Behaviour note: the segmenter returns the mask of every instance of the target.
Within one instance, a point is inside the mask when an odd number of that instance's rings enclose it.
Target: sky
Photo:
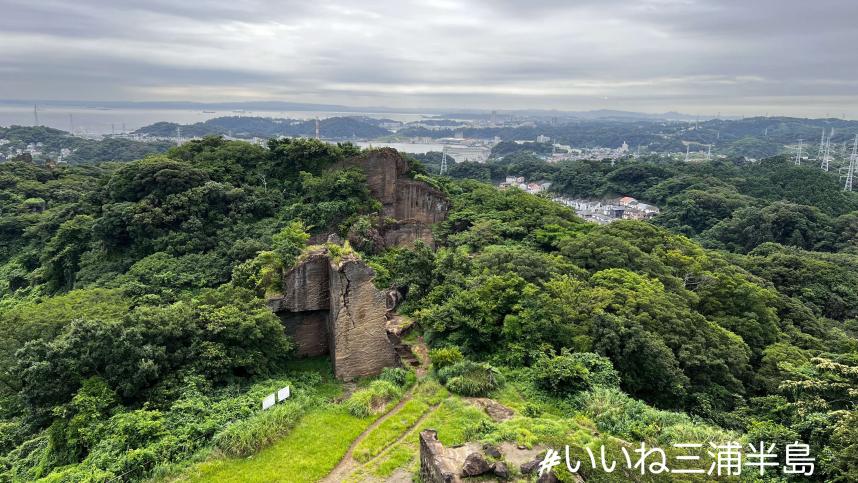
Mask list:
[[[0,0],[0,99],[116,101],[280,101],[402,108],[536,109],[580,110],[616,109],[656,113],[674,111],[702,115],[781,115],[858,117],[858,0],[440,0],[419,2],[407,0],[190,0],[123,1],[119,0]]]

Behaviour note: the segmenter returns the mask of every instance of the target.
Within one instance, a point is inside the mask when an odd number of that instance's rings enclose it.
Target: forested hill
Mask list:
[[[431,350],[434,370],[424,379],[452,395],[500,398],[517,408],[514,419],[500,424],[474,416],[457,420],[463,427],[447,428],[460,439],[526,446],[596,442],[705,443],[729,437],[745,442],[808,443],[818,462],[814,480],[858,479],[858,311],[855,240],[836,224],[854,227],[854,197],[820,190],[802,194],[799,186],[827,186],[829,182],[804,168],[716,165],[683,169],[676,166],[586,163],[559,167],[554,181],[572,192],[614,190],[655,198],[667,208],[656,224],[624,221],[602,226],[584,223],[569,209],[547,199],[474,181],[430,177],[412,160],[409,175],[439,187],[451,200],[448,218],[434,227],[436,246],[384,247],[368,242],[381,219],[362,170],[328,168],[360,151],[350,144],[332,145],[313,140],[274,139],[265,146],[207,137],[139,161],[50,168],[13,161],[0,167],[0,481],[83,481],[138,480],[169,475],[192,459],[250,455],[287,435],[297,423],[327,410],[319,439],[327,452],[352,424],[368,423],[378,406],[396,400],[415,375],[390,371],[344,401],[323,365],[293,358],[294,343],[264,302],[302,253],[310,235],[335,232],[355,243],[327,246],[337,255],[352,250],[375,269],[377,286],[397,288],[406,297],[398,312],[412,319]],[[261,397],[286,384],[298,388],[296,400],[265,413],[258,410]],[[467,400],[454,399],[437,410],[462,412]],[[407,451],[399,465],[415,459]],[[577,175],[559,178],[565,168]]]
[[[50,160],[55,162],[60,160],[72,164],[83,164],[108,161],[131,161],[152,154],[162,153],[171,147],[174,143],[162,141],[150,141],[146,142],[116,137],[108,137],[98,140],[75,136],[68,132],[42,126],[11,126],[9,127],[0,127],[0,154],[11,160],[17,158],[18,149],[28,153],[21,158],[30,159],[39,163],[44,163]],[[62,152],[65,148],[71,152],[64,157]],[[36,156],[30,153],[36,151]]]
[[[184,137],[201,137],[213,135],[221,135],[242,138],[265,138],[282,136],[297,137],[295,136],[314,137],[316,132],[316,120],[279,119],[247,116],[231,116],[229,117],[220,117],[188,125],[181,125],[169,122],[161,122],[140,128],[134,133],[158,137],[176,137],[179,128]],[[331,117],[319,121],[319,135],[325,139],[362,140],[373,139],[392,134],[389,130],[379,127],[379,120],[361,117]]]

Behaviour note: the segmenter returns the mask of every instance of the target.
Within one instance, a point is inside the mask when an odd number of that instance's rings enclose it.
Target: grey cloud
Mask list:
[[[229,1],[225,0],[121,2],[103,0],[43,1],[0,0],[0,98],[97,98],[93,100],[183,100],[176,96],[193,96],[192,100],[225,101],[235,94],[246,98],[365,105],[583,109],[592,108],[743,112],[767,104],[799,114],[820,114],[835,104],[858,118],[858,67],[854,52],[858,33],[852,24],[858,16],[858,2],[847,0],[639,0],[537,0],[522,2],[513,0],[365,1]]]

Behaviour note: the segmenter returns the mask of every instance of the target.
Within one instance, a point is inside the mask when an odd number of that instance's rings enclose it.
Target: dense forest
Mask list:
[[[664,445],[725,440],[809,443],[817,461],[817,481],[858,480],[858,253],[858,195],[840,192],[837,177],[775,157],[753,165],[721,162],[704,164],[572,162],[552,166],[520,152],[486,165],[458,164],[449,177],[430,177],[419,161],[410,160],[410,175],[441,188],[453,204],[446,220],[434,227],[436,246],[379,248],[371,243],[329,248],[355,251],[376,270],[376,284],[406,294],[399,313],[413,319],[432,352],[431,384],[454,395],[495,397],[520,409],[517,417],[501,425],[488,422],[451,403],[463,416],[457,432],[465,440],[532,444],[643,441]],[[336,162],[359,153],[355,146],[302,139],[270,140],[266,147],[209,136],[134,162],[45,167],[17,161],[0,166],[0,481],[107,481],[169,478],[198,460],[251,455],[287,434],[301,418],[336,415],[315,439],[338,442],[350,424],[371,414],[377,398],[396,401],[415,376],[390,370],[342,401],[323,361],[298,360],[279,320],[265,305],[265,295],[278,291],[281,276],[300,258],[311,235],[348,232],[377,222],[380,205],[370,194],[363,171],[330,169]],[[663,213],[652,223],[624,221],[602,226],[584,223],[568,207],[516,190],[499,190],[484,181],[510,173],[553,181],[552,189],[570,196],[602,197],[625,193],[660,205]],[[295,400],[263,414],[257,410],[261,397],[286,383],[301,389]]]

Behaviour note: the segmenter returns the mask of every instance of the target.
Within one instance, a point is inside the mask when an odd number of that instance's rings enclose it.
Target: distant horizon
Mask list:
[[[37,106],[93,109],[107,108],[181,110],[210,108],[267,112],[290,111],[317,111],[351,113],[373,113],[377,114],[392,113],[424,114],[436,116],[446,114],[489,114],[494,111],[501,115],[531,115],[535,117],[556,115],[573,117],[584,114],[613,113],[619,115],[637,115],[654,119],[686,121],[719,119],[732,120],[751,118],[834,119],[849,121],[858,120],[858,117],[849,117],[845,112],[816,116],[784,112],[762,112],[757,114],[747,115],[724,112],[690,113],[671,109],[657,110],[640,110],[617,108],[581,109],[541,108],[522,108],[439,107],[399,107],[380,105],[368,106],[276,100],[225,100],[221,101],[165,100],[45,99],[0,99],[0,106],[13,106],[28,107]]]

